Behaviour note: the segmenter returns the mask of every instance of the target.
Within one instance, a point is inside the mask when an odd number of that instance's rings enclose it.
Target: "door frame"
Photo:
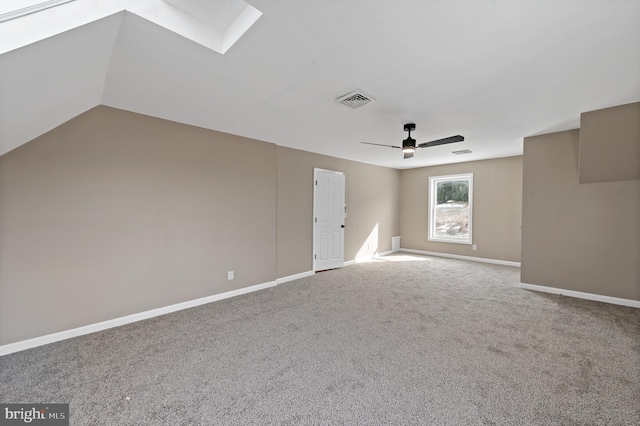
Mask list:
[[[346,216],[346,174],[343,172],[319,168],[314,167],[313,180],[312,182],[313,186],[313,195],[312,218],[311,216],[312,224],[312,271],[316,272],[316,232],[316,200],[317,178],[318,172],[325,172],[343,175],[345,179],[344,193],[345,195],[343,200],[344,206],[342,207],[343,211],[343,223]],[[344,265],[344,251],[345,229],[344,226],[341,231],[342,233],[342,260]]]

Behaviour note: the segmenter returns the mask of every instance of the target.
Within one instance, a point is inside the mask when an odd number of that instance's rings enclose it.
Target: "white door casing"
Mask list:
[[[345,188],[345,173],[314,168],[314,216],[313,221],[314,229],[313,233],[314,250],[313,269],[316,271],[336,268],[344,266]]]

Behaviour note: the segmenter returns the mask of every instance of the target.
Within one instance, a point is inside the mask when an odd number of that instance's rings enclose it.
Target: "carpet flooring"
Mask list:
[[[519,268],[400,253],[377,260],[321,273],[276,287],[112,329],[0,357],[0,402],[70,403],[71,425],[245,425],[249,424],[484,425],[640,425],[640,310],[636,309],[518,289]]]

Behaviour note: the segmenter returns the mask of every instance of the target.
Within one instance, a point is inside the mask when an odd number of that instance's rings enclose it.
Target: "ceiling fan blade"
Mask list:
[[[404,159],[412,158],[414,155],[414,153],[412,152],[405,152],[404,155]]]
[[[446,144],[464,141],[464,137],[460,135],[455,135],[457,136],[453,136],[420,144],[417,146],[421,148],[429,147]]]
[[[396,146],[380,144],[374,143],[365,142],[361,142],[361,143],[366,144],[380,146],[395,148],[401,148],[400,146]]]

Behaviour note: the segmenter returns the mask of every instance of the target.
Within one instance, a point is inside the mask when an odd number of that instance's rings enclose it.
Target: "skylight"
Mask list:
[[[89,23],[124,10],[135,14],[217,52],[223,54],[261,17],[261,12],[243,0],[113,0],[0,0],[0,54]],[[55,14],[53,7],[69,3],[73,5],[55,8]],[[4,37],[3,33],[11,34],[11,37]],[[41,25],[46,20],[47,26]]]
[[[46,1],[38,0],[4,0],[0,5],[0,22],[6,21],[24,16],[44,10],[66,3],[76,0],[50,0]]]
[[[191,39],[221,53],[225,53],[257,20],[263,14],[243,0],[211,0],[207,1],[197,0],[162,0],[175,8],[174,12],[181,14],[180,19],[194,27],[204,25],[207,29],[201,34],[192,33]],[[174,23],[178,21],[174,19]]]

